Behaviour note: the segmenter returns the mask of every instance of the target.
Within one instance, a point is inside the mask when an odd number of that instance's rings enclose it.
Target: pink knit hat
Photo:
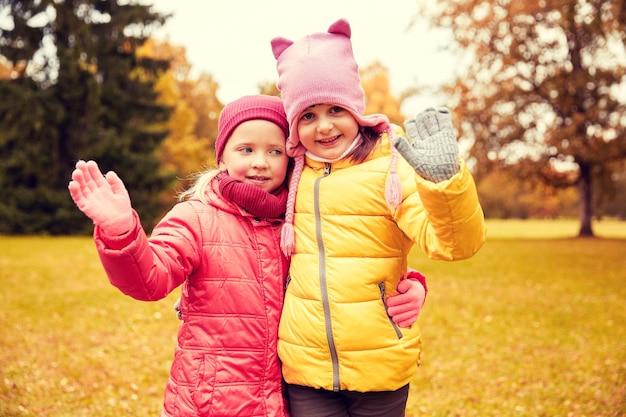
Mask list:
[[[274,38],[271,42],[273,54],[277,60],[278,80],[277,86],[280,91],[290,127],[290,133],[287,145],[287,155],[294,156],[305,154],[305,149],[300,143],[297,128],[297,118],[303,110],[313,105],[326,103],[340,106],[348,110],[361,126],[373,127],[379,132],[385,131],[389,123],[388,118],[381,114],[363,115],[365,108],[365,95],[360,83],[358,67],[354,57],[350,39],[351,31],[349,22],[343,18],[330,25],[327,33],[316,33],[294,42],[281,37]]]
[[[237,126],[244,122],[252,120],[266,120],[276,124],[281,128],[287,137],[289,133],[288,124],[282,102],[278,97],[266,95],[251,95],[244,96],[226,105],[220,114],[218,121],[218,136],[215,142],[215,150],[216,162],[220,163],[226,143],[230,136]]]

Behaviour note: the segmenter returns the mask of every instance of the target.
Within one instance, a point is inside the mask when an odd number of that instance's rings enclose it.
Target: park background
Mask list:
[[[220,68],[231,68],[246,93],[278,94],[273,77],[261,75],[273,62],[253,56],[260,50],[269,55],[269,39],[276,35],[295,39],[312,31],[323,31],[339,17],[349,17],[369,112],[383,112],[399,125],[423,104],[452,108],[462,151],[474,175],[488,224],[487,243],[473,259],[455,263],[436,262],[414,252],[410,264],[429,276],[429,299],[420,320],[425,340],[422,368],[412,385],[407,416],[626,416],[626,289],[626,136],[626,11],[622,1],[431,1],[371,2],[386,12],[349,1],[317,4],[322,13],[299,14],[314,5],[279,1],[241,3],[237,14],[219,3],[191,1],[197,14],[216,12],[220,34],[206,37],[198,25],[195,34],[206,45],[219,43],[231,52],[206,51],[211,59],[198,70],[187,56],[186,44],[176,44],[167,32],[168,14],[178,7],[165,0],[138,3],[112,0],[19,1],[0,0],[0,273],[1,295],[0,416],[80,416],[157,415],[179,325],[171,308],[177,293],[158,303],[141,303],[125,298],[107,283],[90,238],[91,222],[75,208],[66,189],[70,173],[77,159],[96,159],[105,170],[114,170],[124,179],[146,231],[175,203],[177,192],[189,185],[192,174],[212,164],[218,113],[234,93]],[[254,24],[273,28],[267,39],[254,31]],[[234,32],[248,33],[248,41],[235,41]],[[384,49],[387,54],[367,55],[375,49]],[[266,45],[256,48],[249,37]]]

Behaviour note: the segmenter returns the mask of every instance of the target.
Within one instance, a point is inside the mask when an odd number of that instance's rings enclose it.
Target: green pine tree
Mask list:
[[[160,206],[159,196],[171,179],[162,174],[155,151],[167,134],[165,124],[170,115],[170,109],[158,104],[154,85],[159,75],[170,64],[166,61],[136,57],[135,50],[148,39],[152,29],[164,23],[167,17],[152,11],[149,6],[112,0],[18,1],[0,0],[0,8],[8,8],[13,27],[0,27],[0,54],[13,70],[13,77],[0,81],[0,152],[0,233],[21,234],[39,233],[62,234],[91,232],[91,222],[74,205],[67,190],[72,169],[77,159],[95,159],[103,171],[114,170],[120,175],[129,190],[134,207],[139,213],[146,229],[150,229],[165,208]]]

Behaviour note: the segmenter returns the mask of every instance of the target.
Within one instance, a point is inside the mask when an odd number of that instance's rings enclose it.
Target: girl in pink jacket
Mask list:
[[[182,321],[169,379],[166,387],[162,417],[220,416],[285,417],[289,415],[284,395],[280,364],[277,354],[277,335],[289,262],[280,249],[280,229],[283,223],[287,197],[286,177],[290,161],[285,150],[288,126],[282,103],[277,97],[258,95],[243,97],[227,105],[220,114],[215,150],[218,169],[203,173],[191,189],[181,195],[181,201],[156,225],[149,239],[143,230],[123,183],[113,171],[103,175],[94,161],[78,161],[68,188],[78,208],[95,222],[94,238],[100,258],[111,283],[124,293],[138,300],[151,301],[163,299],[181,284],[180,315]],[[414,321],[424,300],[423,276],[413,271],[416,290],[397,295],[390,315],[408,325]]]
[[[124,293],[138,300],[150,301],[162,299],[182,284],[180,311],[182,320],[170,375],[166,388],[162,417],[221,416],[288,416],[276,350],[278,325],[282,304],[288,261],[280,252],[279,240],[287,193],[285,181],[289,160],[284,149],[288,128],[282,104],[278,98],[258,95],[244,97],[227,105],[220,116],[215,149],[219,170],[204,173],[186,194],[188,200],[179,203],[157,224],[149,239],[142,229],[123,183],[113,171],[103,175],[94,161],[78,161],[68,188],[76,204],[95,224],[94,238],[103,265],[111,283]]]

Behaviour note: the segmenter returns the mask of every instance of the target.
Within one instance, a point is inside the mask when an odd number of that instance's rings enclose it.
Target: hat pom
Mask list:
[[[398,207],[401,201],[401,183],[399,177],[396,172],[391,172],[387,183],[385,192],[385,196],[388,206],[394,210]]]
[[[401,182],[397,173],[397,166],[398,152],[395,147],[391,146],[391,157],[390,172],[385,191],[385,196],[388,206],[394,210],[400,205],[402,196]],[[387,132],[391,140],[395,134],[392,128],[388,126]]]
[[[285,256],[290,257],[293,253],[295,249],[295,232],[294,225],[295,203],[298,185],[304,166],[304,156],[296,156],[295,162],[290,182],[285,215],[285,222],[281,230],[281,240],[280,245]]]
[[[281,230],[281,240],[280,245],[283,252],[285,256],[290,257],[293,253],[295,246],[295,232],[294,227],[292,223],[285,222]]]

